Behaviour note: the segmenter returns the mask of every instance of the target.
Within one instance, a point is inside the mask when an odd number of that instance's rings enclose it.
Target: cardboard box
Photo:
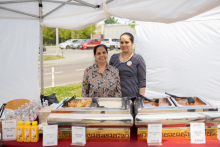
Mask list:
[[[38,114],[39,120],[39,124],[41,124],[43,122],[48,122],[46,120],[51,113],[51,110],[55,107],[53,106],[50,106],[46,107],[40,110]]]

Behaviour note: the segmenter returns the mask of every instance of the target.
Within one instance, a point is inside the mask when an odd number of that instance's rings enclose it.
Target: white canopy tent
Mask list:
[[[39,95],[37,71],[37,54],[40,43],[41,59],[43,59],[42,48],[43,44],[42,30],[42,26],[52,27],[77,30],[91,25],[105,19],[110,16],[113,16],[130,19],[141,21],[159,22],[166,23],[171,23],[187,19],[193,17],[216,7],[220,5],[220,0],[180,0],[176,1],[172,0],[97,0],[20,0],[5,0],[0,2],[0,33],[1,31],[0,40],[1,51],[0,66],[1,70],[0,75],[0,102],[3,103],[18,98],[39,99]],[[41,93],[44,94],[43,87],[44,87],[43,80],[43,61],[41,60]]]
[[[220,107],[220,93],[219,89],[220,85],[220,45],[220,6],[195,17],[184,21],[182,21],[170,24],[142,22],[138,22],[136,26],[136,41],[138,42],[136,46],[136,52],[141,53],[147,65],[147,86],[145,95],[152,98],[165,96],[165,92],[181,96],[197,96],[203,98],[209,102]]]

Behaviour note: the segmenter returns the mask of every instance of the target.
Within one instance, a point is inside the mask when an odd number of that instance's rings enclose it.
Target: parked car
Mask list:
[[[87,40],[88,39],[78,39],[77,41],[72,43],[70,46],[70,48],[74,49],[79,48],[79,45]]]
[[[70,39],[64,42],[59,44],[59,48],[64,49],[65,48],[66,49],[70,49],[70,45],[74,42],[75,42],[79,39]]]
[[[87,39],[87,40],[79,45],[79,49],[84,49],[93,48],[97,45],[101,43],[102,39]]]
[[[43,52],[47,51],[46,50],[46,47],[44,45],[43,47]],[[39,48],[39,55],[40,53],[40,46]]]
[[[120,40],[115,38],[109,38],[107,39],[103,39],[101,43],[102,44],[106,45],[108,49],[109,48],[111,50],[115,49],[116,47],[120,48]]]

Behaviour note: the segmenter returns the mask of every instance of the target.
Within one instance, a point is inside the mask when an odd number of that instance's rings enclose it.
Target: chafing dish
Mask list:
[[[102,111],[103,114],[103,111],[122,111],[131,113],[130,112],[130,101],[125,98],[96,98],[99,104],[100,101],[101,103],[106,102],[106,103],[111,102],[115,102],[119,104],[121,104],[117,107],[109,105],[98,107],[97,106],[95,102],[93,100],[91,103],[89,106],[90,107],[63,107],[63,103],[66,99],[67,100],[71,98],[69,97],[61,101],[57,106],[52,109],[51,113],[87,113],[100,113]],[[80,98],[76,98],[76,100],[85,99],[90,99],[92,98],[88,98],[78,97]]]
[[[167,96],[166,98],[159,98],[159,102],[161,100],[166,100],[169,105],[170,106],[158,106],[152,107],[144,106],[143,103],[143,99],[138,97],[134,103],[134,109],[135,115],[145,113],[169,113],[186,112],[197,112],[214,111],[218,111],[218,108],[213,106],[204,100],[200,98],[197,99],[200,101],[205,104],[201,106],[192,106],[194,105],[186,106],[182,106],[177,103],[172,97]]]
[[[208,103],[208,102],[201,98],[195,97],[191,97],[194,99],[195,103],[195,104],[198,103],[200,104],[196,105],[193,104],[189,104],[187,103],[187,99],[176,98],[174,97],[170,97],[170,98],[174,103],[177,107],[181,107],[184,108],[182,107],[187,108],[191,108],[189,109],[194,108],[194,109],[209,108],[213,108],[211,104]],[[183,104],[183,102],[178,102],[180,101],[178,100],[183,101],[185,100],[186,104]]]
[[[131,114],[130,113],[130,101],[126,98],[96,98],[99,104],[100,102],[100,107],[97,107],[96,103],[92,102],[90,106],[88,107],[62,107],[63,105],[63,101],[59,103],[59,105],[53,108],[51,112],[52,112],[48,117],[47,121],[49,125],[57,124],[60,127],[69,127],[73,125],[82,125],[88,127],[129,127],[129,128],[133,126],[133,118]],[[107,105],[111,102],[118,105],[115,107],[116,106]],[[78,99],[89,99],[87,98],[75,98]],[[69,99],[70,98],[66,98],[65,100]]]
[[[191,122],[206,122],[208,126],[212,127],[216,127],[217,124],[220,123],[220,113],[218,113],[218,108],[212,106],[207,102],[203,100],[199,99],[205,105],[201,106],[185,106],[185,107],[177,105],[178,104],[169,97],[165,97],[167,98],[161,98],[158,100],[166,100],[169,105],[170,106],[144,107],[143,103],[143,99],[139,98],[138,97],[134,103],[135,114],[136,116],[135,121],[135,125],[138,127],[146,127],[148,123],[157,122],[158,122],[162,123],[164,127],[165,126],[174,127],[179,125],[185,127]],[[208,120],[212,120],[214,122],[212,122]]]
[[[153,104],[153,105],[149,107],[148,105],[144,104],[144,101],[147,101],[139,97],[138,96],[134,102],[134,109],[135,117],[137,114],[144,113],[157,113],[172,112],[176,107],[170,99],[169,97],[161,98],[157,98],[159,99],[159,103],[157,104],[153,103],[155,102],[150,102],[155,104]],[[162,103],[160,102],[164,102],[167,103],[165,106],[160,104]]]
[[[206,123],[206,127],[209,128],[216,128],[216,127],[220,122],[220,113],[218,112],[192,112],[184,113],[186,112],[181,112],[179,113],[153,113],[155,114],[150,113],[142,114],[138,114],[135,119],[135,125],[138,127],[145,127],[150,123],[162,123],[163,127],[189,127],[191,122],[202,122]]]

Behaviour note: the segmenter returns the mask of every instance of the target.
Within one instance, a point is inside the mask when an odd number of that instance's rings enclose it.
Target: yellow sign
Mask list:
[[[186,128],[188,129],[168,129],[164,128],[162,131],[162,140],[189,140],[190,138],[190,129]],[[217,139],[217,128],[207,128],[205,129],[206,135],[206,139]],[[147,139],[147,128],[138,128],[137,133],[138,142],[139,141],[146,141]]]

